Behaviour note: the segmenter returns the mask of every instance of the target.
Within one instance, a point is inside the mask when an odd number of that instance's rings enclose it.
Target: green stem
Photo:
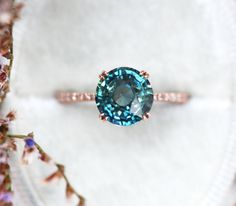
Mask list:
[[[19,139],[24,140],[30,138],[32,138],[28,135],[16,135],[8,134],[7,137],[13,139]],[[35,142],[35,146],[41,154],[43,153],[47,154],[46,153],[39,144]],[[57,167],[57,164],[56,165]]]
[[[16,138],[17,139],[25,139],[30,137],[26,135],[14,135],[8,134],[7,137],[12,139]]]

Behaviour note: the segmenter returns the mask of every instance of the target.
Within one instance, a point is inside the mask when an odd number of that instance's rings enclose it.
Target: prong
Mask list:
[[[100,113],[102,114],[99,114],[99,119],[105,122],[106,120],[107,122],[107,119],[104,113]]]
[[[99,75],[99,79],[102,80],[106,79],[105,78],[108,74],[108,72],[104,71]]]
[[[143,120],[146,120],[150,118],[150,114],[149,113],[145,113],[142,117]]]
[[[149,73],[143,70],[141,72],[140,70],[140,75],[141,75],[146,78],[149,78]]]

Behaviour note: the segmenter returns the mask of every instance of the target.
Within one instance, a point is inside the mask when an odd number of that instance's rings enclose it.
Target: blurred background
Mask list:
[[[20,21],[15,25],[14,34],[15,59],[11,82],[11,92],[6,99],[4,110],[17,109],[17,119],[13,126],[14,133],[27,133],[33,131],[37,140],[53,158],[66,165],[68,177],[78,191],[86,197],[88,206],[131,206],[157,206],[233,206],[234,198],[233,182],[236,169],[236,110],[235,105],[236,87],[235,83],[236,79],[235,69],[236,63],[236,0],[177,0],[121,0],[117,1],[105,0],[70,0],[66,1],[52,0],[48,1],[24,0],[25,7]],[[119,66],[127,66],[142,70],[147,70],[150,74],[150,80],[155,91],[188,91],[194,96],[186,106],[154,104],[150,120],[131,127],[122,128],[100,122],[95,103],[67,106],[60,105],[54,98],[55,91],[64,89],[85,92],[95,92],[99,73],[103,70],[109,70]],[[16,205],[44,205],[53,206],[74,205],[64,199],[63,182],[49,185],[42,184],[42,180],[51,168],[39,163],[34,163],[28,167],[18,167],[16,158],[14,177],[17,181],[16,190]]]

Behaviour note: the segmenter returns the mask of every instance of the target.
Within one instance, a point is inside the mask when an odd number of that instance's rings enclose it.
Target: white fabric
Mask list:
[[[34,131],[37,140],[56,160],[65,164],[69,178],[77,190],[86,197],[88,206],[147,206],[220,206],[232,181],[236,165],[235,144],[236,133],[235,128],[236,117],[235,102],[235,68],[236,6],[235,1],[191,0],[121,0],[117,1],[105,0],[74,0],[62,1],[32,0],[27,2],[22,19],[15,27],[15,62],[12,77],[11,92],[5,104],[5,110],[16,109],[18,117],[12,128],[14,133],[26,133]],[[176,106],[154,104],[151,119],[131,127],[121,128],[98,120],[98,112],[94,103],[69,106],[60,105],[53,98],[54,92],[59,89],[74,89],[80,91],[95,91],[98,74],[103,70],[113,69],[118,66],[126,66],[147,70],[151,75],[150,80],[156,92],[174,90],[191,92],[193,97],[190,103],[184,106]],[[35,162],[31,167],[22,169],[19,173],[28,189],[24,190],[20,183],[16,186],[23,195],[17,197],[16,205],[46,205],[53,206],[65,205],[63,183],[55,183],[50,186],[41,185],[41,179],[53,169]]]

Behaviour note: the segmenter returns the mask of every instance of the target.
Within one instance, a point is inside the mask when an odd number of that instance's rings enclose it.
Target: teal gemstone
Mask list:
[[[110,122],[117,125],[124,126],[128,126],[140,121],[145,113],[148,113],[151,109],[153,102],[153,91],[151,86],[149,80],[140,74],[140,72],[132,68],[126,67],[119,67],[108,72],[106,76],[99,81],[96,92],[96,102],[99,112]]]

